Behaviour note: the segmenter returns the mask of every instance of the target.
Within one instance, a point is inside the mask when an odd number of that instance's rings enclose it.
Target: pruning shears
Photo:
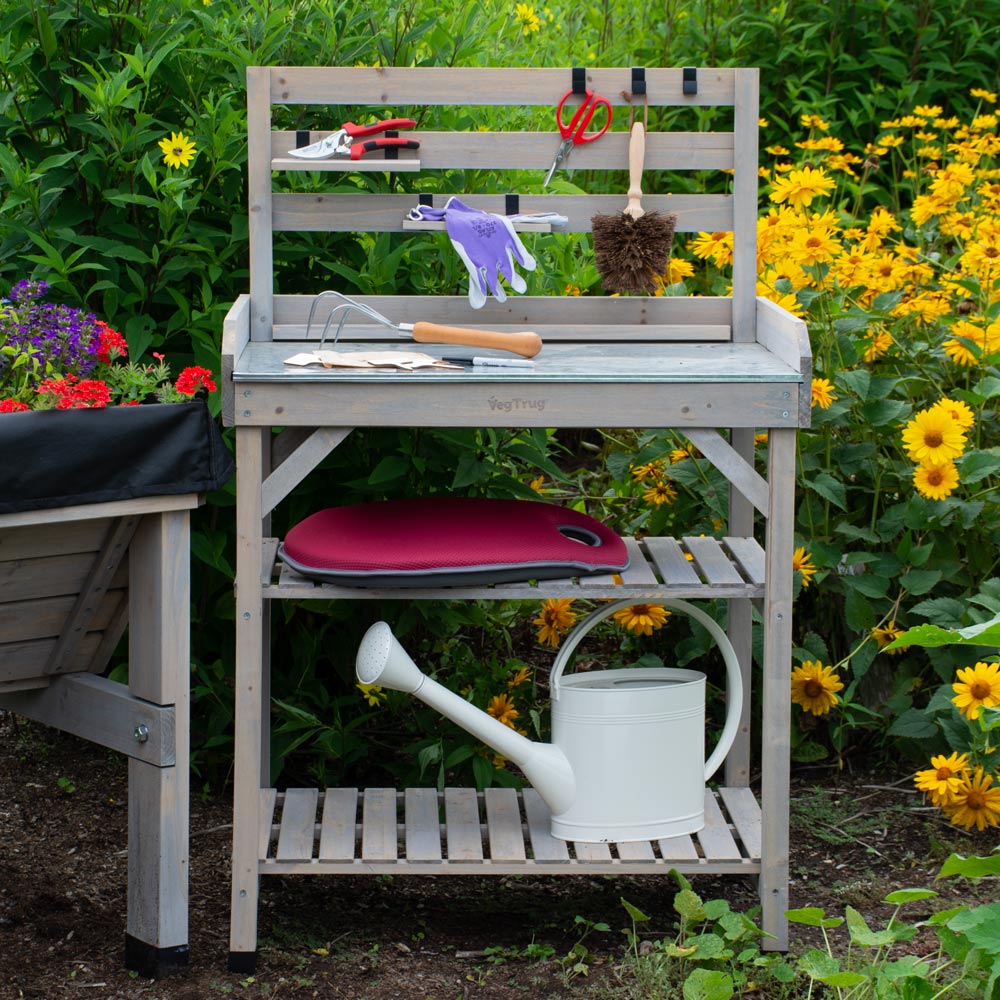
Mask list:
[[[334,157],[348,157],[353,160],[358,160],[366,153],[381,149],[395,148],[416,149],[420,146],[418,141],[393,134],[378,135],[400,129],[413,128],[417,122],[412,119],[395,118],[383,120],[364,127],[351,122],[344,123],[337,131],[312,144],[289,150],[289,155],[303,159],[326,159]],[[372,140],[368,136],[379,136]],[[362,139],[367,141],[355,142]]]

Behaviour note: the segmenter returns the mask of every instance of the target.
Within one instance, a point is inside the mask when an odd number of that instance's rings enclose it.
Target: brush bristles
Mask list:
[[[596,215],[591,219],[595,257],[595,263],[605,289],[612,292],[638,292],[653,293],[656,288],[656,278],[664,274],[670,259],[676,216],[649,212],[636,219],[623,212],[616,215]]]

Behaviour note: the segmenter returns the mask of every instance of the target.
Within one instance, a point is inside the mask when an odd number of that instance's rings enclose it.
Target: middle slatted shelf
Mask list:
[[[761,812],[750,788],[728,787],[705,791],[705,827],[696,834],[649,841],[613,843],[566,842],[550,836],[548,808],[534,789],[529,789],[493,788],[480,792],[470,788],[410,788],[400,791],[390,788],[354,788],[262,790],[259,862],[261,874],[330,873],[516,874],[541,873],[646,873],[657,868],[693,873],[754,873],[760,870]]]
[[[265,539],[262,570],[264,599],[438,599],[537,600],[542,598],[619,599],[634,597],[637,601],[668,597],[735,598],[758,599],[764,597],[764,550],[753,537],[726,537],[721,539],[699,536],[678,538],[668,537],[625,538],[631,565],[619,575],[604,574],[570,579],[510,584],[407,588],[385,587],[349,587],[318,583],[301,575],[277,559],[278,539]]]

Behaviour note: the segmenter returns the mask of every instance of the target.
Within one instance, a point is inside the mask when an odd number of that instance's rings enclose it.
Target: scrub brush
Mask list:
[[[676,216],[644,211],[641,206],[641,184],[645,147],[645,131],[643,123],[635,122],[632,127],[629,146],[629,186],[626,206],[621,213],[613,215],[596,215],[591,218],[596,266],[606,290],[613,292],[636,292],[653,293],[656,288],[656,278],[664,274],[670,259]]]

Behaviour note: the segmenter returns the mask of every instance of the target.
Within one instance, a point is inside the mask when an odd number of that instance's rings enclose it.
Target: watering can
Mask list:
[[[551,836],[564,840],[588,842],[619,842],[653,840],[697,832],[704,827],[705,784],[727,755],[738,729],[742,707],[742,678],[737,656],[723,629],[703,611],[681,600],[663,602],[664,607],[687,614],[706,628],[722,651],[727,673],[727,716],[718,744],[707,763],[704,758],[705,674],[693,670],[662,667],[635,667],[564,675],[565,666],[580,640],[600,621],[637,602],[619,599],[596,610],[581,622],[567,638],[554,663],[550,678],[552,706],[552,744],[533,742],[422,673],[383,621],[375,624],[366,632],[356,656],[356,674],[359,682],[409,692],[516,764],[551,811]]]

